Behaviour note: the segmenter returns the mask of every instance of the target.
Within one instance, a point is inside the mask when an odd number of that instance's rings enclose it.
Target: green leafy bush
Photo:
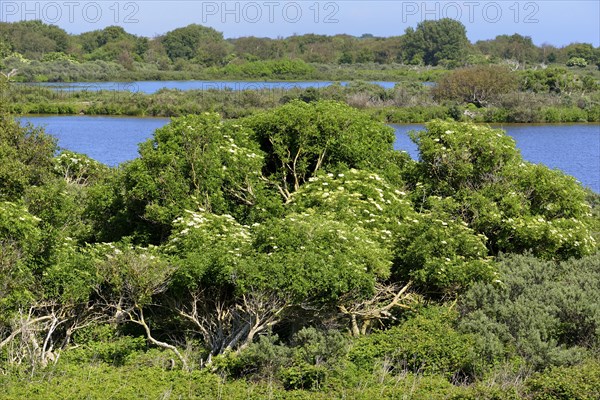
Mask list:
[[[400,233],[395,237],[394,259],[394,274],[398,279],[411,280],[418,284],[421,289],[435,295],[458,293],[478,281],[491,281],[495,275],[495,266],[491,259],[487,257],[486,241],[483,235],[478,235],[463,222],[455,220],[443,213],[430,213],[406,216],[401,223]]]
[[[556,367],[535,376],[530,379],[526,382],[527,394],[527,398],[534,400],[592,400],[597,399],[600,392],[600,365],[597,360],[589,360],[580,365],[568,367]]]
[[[125,188],[125,206],[131,217],[156,242],[164,241],[170,232],[173,221],[187,210],[204,209],[217,214],[228,213],[242,219],[250,219],[249,214],[254,207],[268,200],[269,195],[263,195],[261,175],[264,155],[250,139],[248,129],[234,123],[225,123],[215,112],[172,119],[171,123],[156,131],[152,139],[140,145],[140,157],[126,166],[123,184]]]
[[[398,170],[393,168],[392,160],[394,136],[391,128],[372,119],[366,114],[339,102],[323,101],[308,103],[296,100],[270,111],[258,113],[242,122],[254,132],[254,137],[265,154],[265,162],[264,175],[272,181],[285,200],[311,177],[321,170],[332,173],[351,168],[388,172],[388,176],[392,178],[398,175]]]
[[[477,233],[485,235],[488,239],[487,246],[491,253],[532,251],[540,257],[566,259],[573,256],[578,257],[594,252],[597,246],[590,232],[590,207],[585,200],[585,191],[575,179],[557,170],[525,162],[516,147],[514,140],[502,131],[475,124],[433,121],[426,125],[427,130],[413,133],[413,139],[419,147],[421,161],[417,164],[415,173],[409,176],[413,181],[413,197],[416,207],[432,207],[430,199],[432,195],[441,197],[443,202],[435,201],[437,208],[464,222]]]
[[[507,360],[515,356],[522,357],[535,368],[542,369],[548,366],[578,363],[586,353],[597,350],[600,343],[600,310],[596,297],[600,289],[600,264],[598,255],[587,256],[579,260],[574,259],[557,263],[537,259],[529,255],[507,255],[500,258],[498,265],[499,272],[498,281],[493,283],[476,283],[461,299],[461,311],[460,330],[476,335],[480,355],[489,363]]]
[[[334,304],[343,294],[355,298],[365,298],[373,293],[376,279],[381,279],[389,276],[391,263],[391,252],[373,239],[372,234],[365,229],[328,219],[315,213],[289,214],[283,219],[269,221],[257,227],[253,245],[258,254],[255,259],[239,272],[243,279],[245,289],[259,287],[278,292],[283,296],[289,296],[295,303],[312,302]]]
[[[472,349],[474,337],[470,335],[460,333],[454,329],[453,325],[457,316],[455,312],[443,307],[432,307],[411,318],[399,325],[384,331],[359,338],[352,347],[349,354],[350,360],[363,369],[373,369],[378,361],[390,364],[397,374],[406,371],[428,375],[435,374],[442,374],[449,379],[460,381],[471,376],[474,372],[477,363],[476,356]]]
[[[583,58],[579,57],[572,57],[567,61],[566,65],[570,67],[577,67],[584,68],[588,65],[587,61]]]

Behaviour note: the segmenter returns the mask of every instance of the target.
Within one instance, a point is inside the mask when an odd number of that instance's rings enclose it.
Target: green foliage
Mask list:
[[[93,182],[100,180],[103,175],[107,173],[108,168],[97,161],[85,155],[66,150],[62,150],[60,155],[54,158],[54,169],[56,173],[63,177],[67,183],[82,185],[86,185]]]
[[[434,89],[433,88],[434,97],[441,100],[450,100],[467,103],[472,103],[480,107],[489,105],[495,102],[501,94],[510,92],[516,88],[517,81],[515,76],[506,68],[498,66],[476,66],[455,70],[442,77]]]
[[[65,61],[65,60],[71,62],[76,63],[77,61],[73,56],[66,54],[62,52],[51,52],[49,53],[45,53],[40,61],[44,62]]]
[[[33,263],[40,249],[41,232],[38,227],[39,219],[28,212],[23,206],[10,202],[0,202],[0,321],[4,322],[7,315],[7,309],[12,310],[16,306],[26,306],[28,302],[32,300],[33,280]]]
[[[570,67],[577,67],[584,68],[587,66],[587,62],[584,58],[578,57],[572,57],[567,61],[566,65]]]
[[[237,356],[231,353],[225,355],[213,363],[213,369],[218,372],[228,372],[231,376],[255,379],[279,379],[286,390],[306,389],[311,390],[317,390],[325,387],[328,377],[334,376],[347,353],[349,343],[347,338],[336,330],[322,331],[312,327],[302,329],[294,334],[289,343],[278,343],[277,335],[260,336],[259,340],[246,348]]]
[[[302,365],[294,366],[285,369],[281,371],[281,378],[285,389],[290,390],[299,390],[297,389],[312,390],[319,389],[323,384],[326,378],[327,371],[324,367],[306,364]]]
[[[394,275],[403,280],[412,280],[423,289],[432,294],[448,294],[459,293],[476,281],[491,281],[495,275],[495,266],[491,259],[487,258],[486,239],[482,234],[478,235],[462,221],[453,219],[450,215],[440,212],[407,216],[401,221],[402,227],[401,232],[395,239],[395,246]]]
[[[563,49],[569,59],[572,58],[582,58],[588,62],[593,63],[598,61],[598,48],[594,48],[593,44],[587,43],[572,43]]]
[[[120,336],[116,330],[111,325],[92,325],[76,332],[74,340],[78,347],[64,354],[69,363],[85,364],[90,363],[94,364],[100,362],[108,364],[112,366],[121,366],[125,364],[128,358],[141,351],[146,349],[146,340],[142,337]]]
[[[23,127],[9,116],[0,114],[0,158],[2,162],[0,166],[0,200],[14,201],[21,199],[26,189],[32,186],[40,186],[50,179],[52,175],[52,160],[57,149],[56,144],[56,139],[47,134],[41,129],[30,126]]]
[[[12,202],[0,202],[0,231],[3,244],[18,244],[22,249],[25,254],[35,252],[40,236],[38,225],[40,219],[32,215],[22,206]]]
[[[330,220],[320,215],[304,213],[302,214],[291,214],[282,219],[268,221],[256,228],[253,245],[258,253],[255,260],[244,270],[240,271],[246,290],[258,287],[277,292],[284,296],[288,296],[298,303],[307,302],[334,303],[341,295],[349,295],[355,298],[368,297],[374,290],[375,279],[389,276],[391,254],[389,250],[383,247],[372,237],[371,233],[361,228]]]
[[[114,242],[131,233],[132,217],[125,206],[122,190],[124,172],[120,169],[109,169],[95,182],[86,188],[87,200],[83,205],[83,216],[90,226],[90,234],[88,240],[93,243],[96,242]]]
[[[93,272],[102,288],[105,301],[112,301],[125,309],[132,307],[140,308],[150,303],[154,296],[166,290],[166,285],[173,272],[173,268],[159,252],[155,246],[146,247],[132,246],[125,243],[100,243],[89,247],[87,251],[95,271]]]
[[[131,216],[154,242],[165,240],[170,231],[172,221],[183,214],[184,210],[205,209],[216,214],[229,213],[243,220],[252,220],[252,209],[260,205],[271,207],[270,195],[263,192],[264,182],[260,179],[264,155],[250,139],[248,129],[234,123],[224,123],[216,113],[204,113],[199,115],[176,118],[168,125],[156,131],[152,139],[140,145],[140,158],[133,161],[126,166],[124,175],[125,197],[124,201]]]
[[[42,219],[40,226],[43,230],[45,251],[44,256],[50,259],[53,245],[57,243],[61,243],[65,240],[74,240],[79,243],[88,239],[91,234],[91,228],[84,214],[85,208],[88,198],[86,187],[70,184],[64,180],[56,179],[42,186],[28,188],[25,198],[30,212]]]
[[[438,20],[426,20],[421,22],[417,25],[416,29],[408,28],[405,33],[404,44],[405,60],[412,64],[424,63],[426,65],[436,65],[446,63],[453,64],[454,66],[461,65],[465,59],[469,42],[466,36],[466,31],[464,26],[458,21],[447,18],[443,18]]]
[[[178,267],[175,276],[176,284],[191,289],[206,286],[233,284],[232,279],[249,253],[252,238],[248,227],[240,225],[230,215],[215,215],[204,211],[196,212],[186,210],[185,215],[175,219],[173,232],[168,242],[167,251],[179,257]]]
[[[10,44],[13,51],[23,54],[26,58],[37,59],[46,53],[57,52],[63,52],[68,51],[71,38],[64,30],[54,25],[45,24],[39,20],[32,20],[9,23],[4,22],[0,23],[0,37]]]
[[[349,354],[350,360],[361,368],[371,369],[375,367],[378,362],[387,364],[396,374],[406,371],[428,375],[437,374],[442,374],[448,378],[459,381],[472,374],[477,363],[476,356],[471,347],[474,341],[473,336],[460,333],[453,328],[457,316],[455,312],[443,307],[431,307],[410,318],[406,322],[382,332],[374,333],[368,336],[359,338],[352,347]]]
[[[485,361],[491,363],[517,356],[522,357],[532,366],[539,369],[552,365],[572,364],[578,362],[587,350],[598,350],[600,326],[598,303],[595,299],[600,287],[598,254],[577,260],[565,261],[559,264],[540,260],[530,256],[511,255],[500,258],[498,282],[490,283],[477,283],[461,298],[461,331],[476,334],[479,352]]]
[[[485,54],[490,56],[496,60],[513,60],[519,63],[534,63],[538,61],[540,49],[533,44],[531,37],[525,36],[516,33],[512,35],[498,35],[494,39],[475,42],[475,46]]]
[[[556,367],[535,376],[526,382],[528,398],[535,400],[591,400],[596,399],[600,390],[600,366],[597,360],[591,360],[577,366],[567,367]]]
[[[243,121],[243,124],[253,130],[255,136],[266,156],[265,175],[274,181],[282,195],[287,198],[312,176],[320,170],[335,172],[340,169],[353,168],[378,171],[385,168],[389,161],[385,154],[391,154],[394,138],[392,129],[360,112],[338,102],[322,101],[311,103],[292,101],[272,111],[259,113]]]
[[[174,61],[180,58],[187,60],[197,59],[195,60],[206,65],[213,65],[221,61],[227,54],[227,48],[222,34],[211,28],[195,24],[192,24],[185,27],[176,29],[165,34],[160,40],[169,58]]]
[[[561,94],[570,93],[574,91],[580,91],[582,88],[582,82],[574,73],[562,67],[552,67],[541,70],[526,70],[521,73],[520,89],[524,91],[531,91],[537,93],[552,93]]]
[[[350,225],[358,225],[374,232],[377,239],[384,243],[390,239],[393,231],[398,229],[398,223],[401,219],[415,214],[406,192],[397,189],[376,173],[350,169],[342,173],[319,173],[308,180],[291,198],[289,207],[292,212],[301,212],[305,210],[310,210]]]
[[[363,381],[350,383],[334,388],[323,387],[320,391],[286,390],[275,383],[263,382],[250,382],[243,380],[229,380],[205,370],[188,373],[177,371],[166,371],[159,367],[125,365],[118,367],[107,365],[103,363],[86,365],[61,363],[59,360],[59,365],[43,373],[36,373],[33,377],[23,376],[0,376],[0,382],[4,390],[0,395],[0,399],[25,398],[35,400],[58,400],[69,398],[105,399],[108,392],[114,399],[149,398],[167,397],[209,399],[222,397],[233,400],[259,400],[271,397],[286,400],[325,400],[344,396],[359,400],[369,400],[374,398],[390,400],[406,397],[417,400],[442,400],[463,391],[439,376],[417,376],[412,374],[396,379],[388,379],[383,382],[376,377],[371,376],[363,377]]]
[[[295,362],[309,365],[320,366],[325,366],[330,369],[335,367],[346,355],[349,343],[347,338],[338,331],[334,330],[324,331],[318,330],[313,327],[307,327],[300,330],[293,336],[290,344],[294,351],[294,358]]]
[[[305,78],[309,77],[315,72],[315,68],[302,60],[294,59],[285,59],[281,60],[274,60],[246,62],[241,64],[229,64],[217,71],[226,76],[231,76],[245,78],[294,79]]]
[[[43,290],[39,290],[38,296],[41,296],[48,301],[58,301],[62,304],[84,304],[89,301],[90,297],[99,283],[99,278],[93,266],[85,253],[80,251],[77,247],[73,239],[69,237],[65,237],[62,242],[53,243],[53,246],[47,260],[48,265],[44,270],[40,280]]]
[[[513,139],[500,130],[494,130],[484,126],[437,121],[426,124],[426,130],[412,133],[412,137],[418,146],[423,175],[425,179],[435,180],[436,184],[434,192],[446,196],[450,195],[463,188],[469,188],[478,189],[493,178],[507,164],[514,164],[520,157]]]
[[[284,344],[279,342],[278,335],[260,335],[257,341],[251,344],[236,357],[228,354],[225,357],[229,356],[229,360],[234,360],[234,365],[228,364],[225,369],[231,376],[238,377],[247,377],[253,379],[273,379],[279,372],[282,368],[287,366],[291,363],[292,349]],[[218,362],[214,362],[215,367],[213,367],[217,372],[221,372],[223,368],[218,366]]]
[[[595,250],[596,244],[589,227],[590,206],[585,202],[585,191],[574,179],[556,170],[524,162],[514,144],[514,140],[501,131],[472,124],[433,121],[427,124],[427,130],[414,133],[413,138],[419,147],[421,161],[417,167],[413,198],[424,206],[428,206],[427,200],[431,195],[441,196],[444,200],[436,203],[440,209],[466,222],[471,229],[489,238],[488,247],[493,254],[500,252],[522,252],[530,249],[536,254],[546,258],[566,258],[588,254]]]

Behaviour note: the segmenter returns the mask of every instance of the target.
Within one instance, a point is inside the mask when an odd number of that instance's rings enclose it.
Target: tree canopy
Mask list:
[[[415,64],[437,65],[443,63],[458,65],[465,59],[469,44],[466,34],[466,28],[458,21],[448,18],[444,18],[439,20],[427,20],[420,22],[415,29],[409,27],[406,31],[404,41],[404,49],[406,53],[406,58],[408,62]]]

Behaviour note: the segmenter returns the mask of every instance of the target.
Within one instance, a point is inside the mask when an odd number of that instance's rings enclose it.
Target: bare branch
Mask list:
[[[376,284],[375,293],[371,298],[357,302],[347,298],[342,300],[342,303],[338,307],[341,314],[350,319],[350,328],[353,335],[358,336],[362,334],[366,334],[371,327],[373,322],[377,322],[381,323],[384,320],[395,320],[391,310],[396,308],[411,309],[411,304],[417,301],[416,295],[407,292],[412,282],[408,282],[405,286],[401,287],[395,284]]]

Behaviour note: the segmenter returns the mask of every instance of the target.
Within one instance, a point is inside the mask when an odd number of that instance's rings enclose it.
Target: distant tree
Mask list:
[[[439,80],[437,85],[433,90],[434,97],[439,100],[450,100],[467,103],[472,103],[480,107],[484,107],[494,102],[501,94],[509,92],[517,88],[517,80],[515,75],[505,67],[497,66],[477,66],[455,70],[445,75]]]
[[[463,63],[466,57],[469,44],[466,34],[466,30],[463,24],[458,21],[447,18],[437,20],[427,20],[419,23],[416,29],[410,28],[407,29],[404,37],[404,59],[410,63],[423,63],[427,65],[439,65],[442,61],[454,63],[456,65]]]
[[[212,65],[218,63],[226,54],[227,43],[223,40],[223,34],[211,28],[195,24],[192,24],[185,27],[176,29],[167,33],[160,39],[170,59],[174,61],[179,58],[187,60],[191,60],[195,58],[200,62]]]
[[[54,52],[67,52],[70,46],[71,40],[70,36],[62,29],[56,26],[45,24],[41,21],[37,20],[31,21],[24,21],[12,23],[0,23],[0,37],[5,42],[9,44],[13,51],[23,54],[26,57],[32,59],[40,59],[45,53]]]
[[[374,53],[374,60],[375,62],[384,64],[402,61],[402,49],[404,41],[402,35],[397,37],[389,37],[384,39],[380,39],[370,44],[371,48]]]
[[[251,60],[269,60],[282,58],[284,55],[284,44],[282,40],[276,40],[268,38],[259,38],[252,36],[247,37],[243,37],[232,40],[233,50],[236,55]]]
[[[171,63],[171,61],[168,56],[165,49],[160,40],[156,39],[148,40],[148,50],[144,53],[143,58],[145,62],[156,65],[160,69],[167,69]]]
[[[594,63],[599,60],[597,58],[598,53],[597,49],[595,49],[593,45],[588,43],[573,43],[561,49],[566,55],[568,59],[577,58],[582,58],[589,63]]]
[[[533,63],[538,61],[539,57],[539,50],[533,43],[531,38],[517,34],[511,35],[498,35],[495,39],[483,41],[479,41],[474,45],[478,48],[485,54],[500,60],[514,60],[522,64],[527,63]]]

